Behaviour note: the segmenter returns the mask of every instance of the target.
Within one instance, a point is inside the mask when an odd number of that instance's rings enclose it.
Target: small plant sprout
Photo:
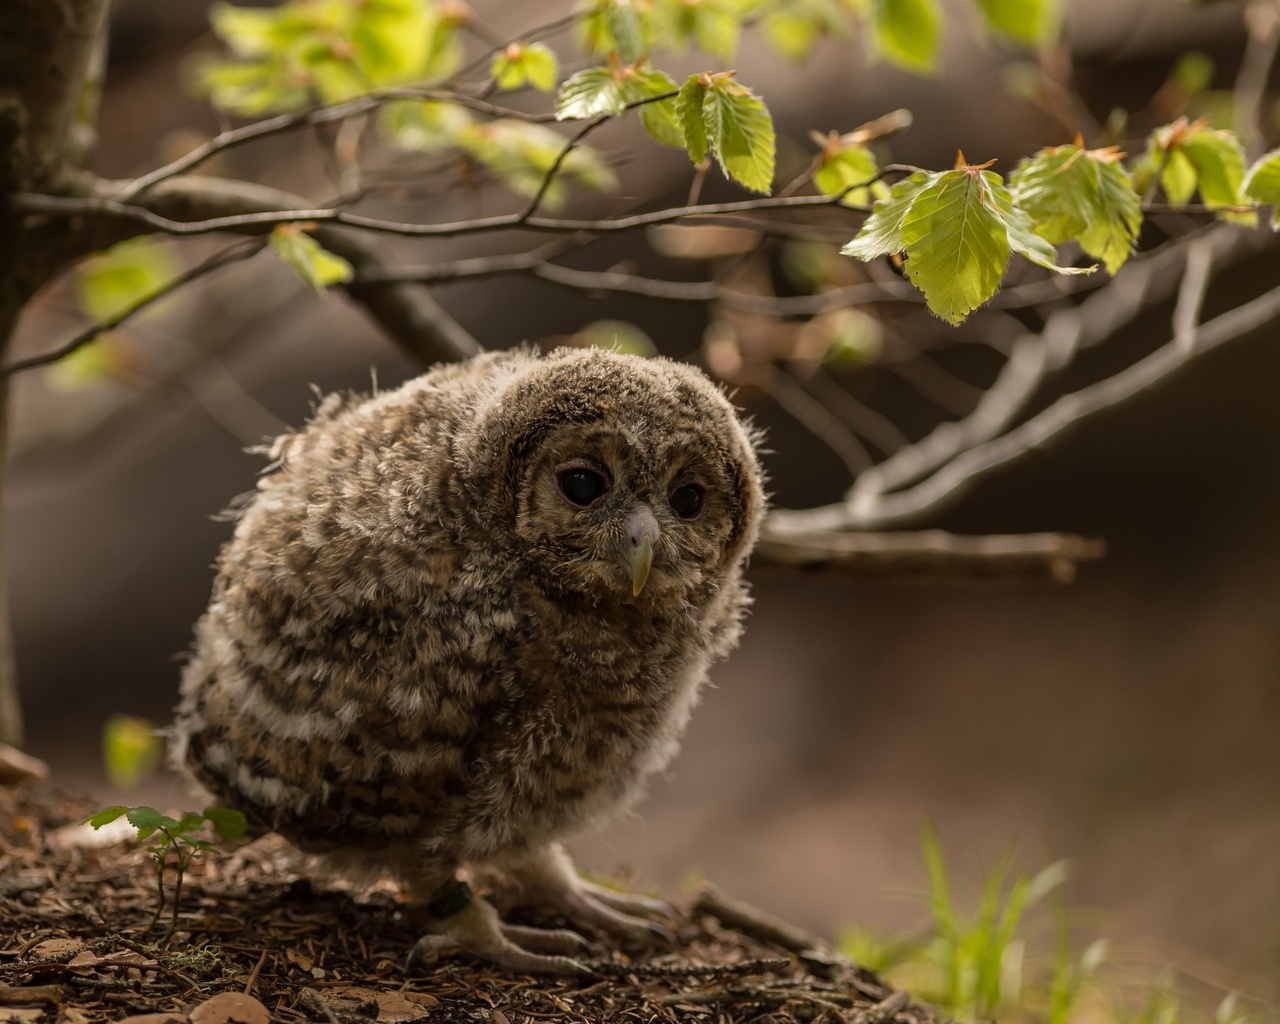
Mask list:
[[[154,837],[153,844],[146,847],[156,861],[157,908],[142,934],[148,934],[157,924],[165,908],[164,871],[172,854],[174,860],[175,880],[170,924],[162,940],[166,944],[176,928],[185,872],[192,860],[209,852],[218,852],[214,842],[196,836],[211,827],[221,841],[230,842],[243,837],[247,830],[247,822],[241,811],[211,806],[202,812],[186,811],[177,820],[147,806],[127,807],[121,805],[103,809],[86,820],[96,830],[124,816],[137,830],[137,838],[141,841]]]

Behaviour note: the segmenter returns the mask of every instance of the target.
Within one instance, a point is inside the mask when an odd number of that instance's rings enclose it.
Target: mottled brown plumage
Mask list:
[[[275,462],[241,512],[234,537],[222,550],[210,608],[198,624],[175,727],[174,759],[221,801],[306,851],[353,856],[398,876],[416,900],[455,896],[454,875],[464,865],[493,866],[573,918],[640,936],[653,929],[631,913],[651,909],[649,901],[606,893],[578,879],[558,842],[635,800],[645,779],[670,761],[710,664],[735,646],[748,597],[741,575],[765,506],[753,435],[706,376],[682,363],[563,348],[543,358],[529,352],[493,354],[434,370],[396,390],[361,399],[328,398],[303,431],[280,438],[270,450]],[[519,969],[573,970],[568,954],[579,944],[571,935],[505,927],[478,898],[463,908],[445,907],[422,949],[462,948]]]

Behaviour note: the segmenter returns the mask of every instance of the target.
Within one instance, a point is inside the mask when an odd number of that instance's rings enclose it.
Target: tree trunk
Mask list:
[[[85,166],[93,147],[98,89],[105,46],[108,0],[0,0],[0,362],[8,362],[11,338],[23,305],[65,258],[62,250],[56,256],[26,231],[21,219],[9,212],[6,197],[22,191],[61,191],[74,173]],[[0,593],[0,741],[19,746],[23,734],[7,595]],[[0,377],[0,509],[3,502],[8,430],[9,379]]]

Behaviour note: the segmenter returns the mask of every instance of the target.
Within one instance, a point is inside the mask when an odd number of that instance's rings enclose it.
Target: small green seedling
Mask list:
[[[113,806],[98,812],[85,821],[96,830],[124,816],[136,828],[139,841],[155,836],[154,844],[145,848],[153,855],[156,865],[157,907],[144,932],[149,933],[159,920],[165,906],[163,876],[170,854],[174,855],[175,880],[171,921],[161,942],[167,942],[176,929],[185,871],[194,858],[217,850],[213,842],[195,835],[211,826],[221,841],[228,842],[241,838],[247,832],[247,821],[240,811],[212,806],[201,812],[187,811],[177,820],[147,806],[129,807]]]

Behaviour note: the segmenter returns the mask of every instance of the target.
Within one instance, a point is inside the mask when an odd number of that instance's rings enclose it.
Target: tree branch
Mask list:
[[[113,199],[109,193],[90,196],[61,196],[25,193],[14,196],[13,205],[18,211],[60,217],[107,217],[134,221],[155,231],[177,236],[188,236],[222,232],[265,232],[283,223],[314,222],[411,237],[448,237],[518,228],[554,232],[622,232],[688,218],[776,209],[839,206],[839,196],[763,197],[751,200],[665,209],[615,218],[592,220],[527,216],[522,212],[436,224],[402,222],[364,216],[335,208],[307,208],[299,198],[296,205],[177,221],[156,211],[151,203],[126,204]],[[864,215],[868,208],[845,205],[839,208]]]
[[[819,571],[862,577],[1040,578],[1060,583],[1073,582],[1079,563],[1100,559],[1106,550],[1104,542],[1071,534],[1049,533],[1014,535],[962,536],[940,531],[859,533],[855,532],[791,532],[770,518],[752,556],[752,567],[776,567],[790,570]]]
[[[249,258],[261,251],[267,244],[259,239],[246,242],[239,242],[220,251],[211,257],[175,277],[159,289],[128,308],[80,331],[65,343],[46,353],[15,361],[0,369],[0,379],[32,369],[53,364],[79,350],[103,334],[116,328],[193,281],[203,277],[224,266]]]
[[[320,224],[309,231],[323,247],[352,263],[354,279],[344,287],[348,295],[365,309],[392,341],[423,364],[464,359],[483,351],[482,346],[438,304],[427,288],[417,284],[396,282],[382,283],[365,279],[385,275],[389,266],[365,238],[335,225]],[[196,220],[235,221],[243,217],[252,221],[260,211],[306,205],[300,197],[266,186],[217,177],[185,176],[161,182],[138,199],[140,209],[164,222],[183,223]],[[108,217],[105,223],[93,224],[96,249],[141,233],[136,226],[146,222],[130,219],[121,221]],[[90,205],[103,201],[98,198],[118,191],[120,182],[93,178],[84,187]],[[252,223],[240,229],[239,234],[264,235],[270,226]]]
[[[896,515],[885,519],[895,491],[938,471],[952,460],[998,436],[1009,427],[1046,380],[1069,365],[1081,351],[1104,342],[1144,310],[1174,294],[1189,245],[1198,238],[1206,239],[1218,266],[1238,258],[1258,244],[1250,235],[1226,225],[1217,225],[1166,246],[1126,268],[1126,275],[1087,296],[1080,304],[1053,311],[1040,333],[1027,333],[1014,342],[1003,370],[968,416],[941,424],[926,436],[860,475],[842,504],[791,513],[795,527],[872,529],[901,519]]]
[[[847,504],[795,512],[774,512],[778,525],[791,530],[810,528],[870,528],[910,521],[954,499],[977,479],[1037,448],[1094,413],[1114,406],[1168,377],[1197,356],[1245,334],[1280,316],[1280,286],[1198,327],[1189,338],[1180,336],[1110,378],[1061,397],[1043,411],[1002,436],[964,451],[916,486],[879,499],[872,517]]]

